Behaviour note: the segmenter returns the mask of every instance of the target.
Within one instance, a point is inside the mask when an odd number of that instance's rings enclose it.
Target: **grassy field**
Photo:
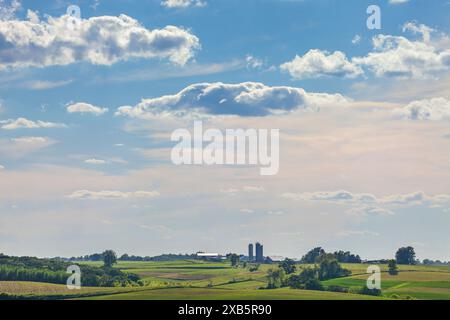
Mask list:
[[[380,266],[382,270],[382,281],[383,297],[373,297],[353,294],[297,290],[287,288],[272,290],[263,289],[267,286],[266,274],[268,269],[276,266],[262,265],[258,271],[254,272],[241,268],[232,268],[226,263],[210,263],[198,261],[177,261],[175,262],[121,262],[115,266],[123,271],[139,275],[145,283],[145,287],[95,288],[84,288],[79,291],[72,291],[61,285],[26,282],[0,282],[0,292],[12,296],[28,298],[49,299],[57,299],[138,300],[225,300],[229,299],[244,300],[274,300],[278,299],[287,300],[323,300],[410,299],[429,299],[450,300],[450,267],[401,266],[399,276],[388,276],[387,266]],[[366,273],[367,265],[349,264],[344,266],[352,271],[352,275],[345,278],[335,279],[323,282],[324,286],[338,285],[357,289],[365,285],[368,276]],[[91,265],[97,265],[97,263],[87,263]]]
[[[130,288],[93,288],[85,287],[80,290],[73,291],[68,289],[65,285],[61,285],[44,283],[13,281],[0,281],[0,294],[6,294],[10,296],[14,296],[24,298],[42,299],[49,298],[59,298],[61,299],[73,297],[84,297],[96,295],[109,295],[120,292],[120,293],[129,292]]]

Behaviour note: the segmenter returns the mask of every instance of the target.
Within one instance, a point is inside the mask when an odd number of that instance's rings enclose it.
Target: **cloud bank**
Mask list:
[[[139,199],[139,198],[143,199],[154,198],[160,196],[160,193],[157,191],[136,191],[132,192],[112,191],[99,191],[79,190],[74,192],[68,196],[71,199],[76,199],[99,200],[109,200],[132,199]]]
[[[32,153],[51,146],[57,142],[51,138],[43,137],[17,137],[19,138],[5,139],[0,139],[0,155],[3,157],[16,158],[20,158]]]
[[[276,87],[270,87],[260,83],[247,82],[235,84],[215,83],[203,83],[191,85],[176,94],[150,99],[145,99],[135,106],[121,106],[115,114],[119,116],[128,116],[133,118],[148,119],[163,117],[189,117],[195,115],[203,116],[208,115],[216,116],[235,115],[244,117],[257,116],[265,116],[285,113],[301,109],[313,109],[323,106],[347,103],[348,99],[339,94],[309,93],[300,88],[282,86]]]
[[[27,129],[50,128],[62,128],[66,127],[66,125],[61,123],[57,123],[41,121],[40,120],[36,121],[29,120],[25,118],[17,118],[19,119],[14,119],[4,120],[0,121],[0,128],[6,130]]]
[[[403,27],[403,32],[411,32],[422,36],[421,40],[410,40],[405,37],[380,34],[372,37],[373,51],[362,57],[354,57],[350,59],[343,53],[338,51],[331,54],[326,51],[316,50],[311,50],[303,56],[297,56],[291,61],[285,63],[280,66],[281,70],[288,72],[295,79],[300,79],[328,77],[354,78],[364,75],[366,70],[371,72],[377,78],[402,78],[421,79],[432,78],[442,72],[448,71],[450,67],[450,49],[446,48],[441,49],[431,41],[431,35],[435,30],[422,24],[418,25],[414,22],[408,22]],[[441,34],[442,39],[447,36]]]
[[[354,193],[343,190],[337,191],[314,192],[300,193],[285,193],[281,195],[282,198],[300,201],[322,201],[342,203],[366,205],[387,205],[400,206],[423,205],[429,205],[446,204],[450,203],[450,195],[446,194],[436,195],[428,195],[423,192],[416,192],[408,194],[395,194],[382,197],[377,197],[371,194],[362,194]]]
[[[410,103],[406,106],[402,108],[398,108],[393,111],[394,117],[407,120],[429,120],[433,121],[448,120],[450,119],[450,100],[443,98],[434,98],[432,99],[426,99],[422,100],[414,101]]]
[[[67,65],[79,62],[85,62],[97,65],[111,65],[119,61],[123,61],[133,58],[165,58],[175,64],[183,65],[193,57],[196,50],[200,48],[199,39],[188,31],[174,26],[168,26],[162,29],[149,30],[142,26],[137,20],[125,15],[92,17],[88,19],[80,19],[74,24],[74,18],[67,15],[59,17],[49,17],[44,21],[40,21],[35,13],[26,21],[17,20],[5,21],[0,21],[0,67],[26,67],[30,66],[41,67],[60,65]]]

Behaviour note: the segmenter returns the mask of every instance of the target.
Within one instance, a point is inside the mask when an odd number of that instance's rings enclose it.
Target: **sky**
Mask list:
[[[400,246],[414,246],[419,258],[450,260],[450,19],[449,0],[123,0],[48,1],[0,0],[0,252],[13,255],[52,256],[76,256],[112,249],[121,254],[154,255],[163,253],[228,252],[246,253],[248,242],[263,242],[265,254],[299,258],[312,247],[323,246],[327,251],[350,250],[367,259],[390,258]],[[222,130],[237,128],[280,129],[280,170],[276,176],[262,176],[256,166],[176,166],[171,161],[171,132],[182,127],[190,130],[196,119],[204,119],[205,126]],[[368,29],[368,6],[377,4],[381,11],[381,29]],[[67,9],[75,4],[80,10],[78,19],[76,11]]]

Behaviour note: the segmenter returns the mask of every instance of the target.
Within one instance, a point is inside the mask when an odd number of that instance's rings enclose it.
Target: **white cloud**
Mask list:
[[[99,200],[108,200],[131,199],[140,199],[138,198],[145,199],[154,198],[160,196],[160,193],[157,191],[136,191],[132,192],[112,191],[100,191],[96,192],[87,190],[79,190],[74,192],[68,196],[71,199],[76,199]]]
[[[0,153],[3,157],[20,158],[37,151],[50,146],[56,143],[56,141],[52,139],[44,137],[18,137],[20,138],[4,139],[0,139]]]
[[[447,70],[450,66],[450,50],[439,51],[432,45],[422,41],[411,41],[404,37],[387,35],[378,35],[373,38],[374,51],[368,54],[366,57],[354,58],[353,61],[358,64],[367,67],[378,77],[412,78],[417,79],[429,78],[438,73]]]
[[[54,81],[49,81],[35,80],[37,81],[32,81],[24,83],[24,87],[27,88],[35,90],[44,90],[56,88],[65,86],[73,82],[72,80]]]
[[[79,26],[74,30],[68,27],[72,21],[70,16],[66,15],[59,17],[48,17],[46,21],[36,21],[36,17],[28,21],[15,20],[9,21],[0,21],[0,39],[3,44],[0,49],[0,67],[22,67],[33,66],[42,67],[56,65],[66,65],[78,62],[85,62],[101,65],[109,65],[132,58],[166,58],[176,64],[183,65],[192,58],[196,50],[200,48],[199,39],[188,31],[174,26],[168,26],[162,29],[149,30],[144,27],[136,20],[125,15],[115,16],[100,16],[80,20]]]
[[[363,74],[363,70],[353,62],[348,60],[345,54],[339,51],[337,51],[331,54],[327,51],[315,50],[311,50],[303,56],[297,56],[291,61],[283,64],[279,67],[284,71],[287,71],[293,78],[301,80],[302,79],[312,78],[329,77],[354,78]]]
[[[42,143],[48,141],[48,139],[44,137],[22,137],[18,138],[13,138],[10,140],[14,142],[25,143],[29,144]]]
[[[66,125],[61,123],[57,123],[40,121],[41,120],[35,121],[29,120],[25,118],[20,118],[13,120],[15,119],[4,120],[0,121],[0,128],[5,130],[26,129],[50,128],[62,128],[66,127]]]
[[[102,0],[95,0],[92,2],[94,3],[90,5],[91,8],[95,10],[97,9],[100,4],[100,1]]]
[[[431,38],[431,33],[437,31],[423,24],[417,25],[417,24],[413,22],[409,22],[403,25],[403,32],[409,31],[415,34],[421,34],[424,42],[429,42]]]
[[[248,82],[236,84],[210,83],[193,84],[176,94],[150,99],[144,99],[137,105],[133,107],[129,106],[120,107],[115,115],[144,119],[151,119],[163,117],[183,117],[213,115],[217,116],[224,115],[253,116],[265,116],[290,112],[299,109],[306,109],[313,110],[319,107],[347,103],[348,99],[339,94],[309,93],[300,88],[286,87],[270,87],[260,83]]]
[[[257,58],[251,55],[247,55],[246,58],[247,68],[250,69],[261,69],[264,65],[265,64],[263,60]]]
[[[94,159],[88,159],[84,161],[84,163],[94,165],[103,165],[107,163],[105,160],[98,159],[92,158]]]
[[[394,117],[402,119],[417,120],[446,120],[450,119],[450,100],[443,98],[434,98],[432,99],[427,99],[416,101],[410,102],[407,106],[393,110]]]
[[[312,202],[321,201],[353,206],[346,213],[357,216],[370,215],[394,215],[393,211],[386,207],[405,207],[426,205],[430,206],[439,204],[440,205],[450,204],[450,194],[440,194],[431,196],[421,192],[416,192],[408,194],[394,194],[381,197],[377,197],[371,194],[361,194],[342,191],[309,192],[305,193],[286,193],[281,195],[282,198],[297,201],[310,201]]]
[[[110,110],[107,108],[103,108],[95,106],[91,104],[80,102],[82,103],[77,103],[68,105],[67,108],[67,112],[70,113],[81,113],[83,114],[88,113],[93,114],[97,116],[102,115],[108,112]]]
[[[383,203],[394,205],[401,205],[399,206],[406,205],[406,206],[413,205],[419,205],[423,204],[427,202],[436,203],[441,201],[439,199],[443,196],[435,196],[437,197],[428,196],[422,192],[415,192],[410,194],[399,194],[389,195],[382,198],[379,201]]]
[[[411,0],[389,0],[389,3],[392,4],[401,4],[409,2]]]
[[[20,1],[16,0],[0,0],[0,20],[4,21],[13,19],[15,17],[15,13],[21,8],[21,4]]]
[[[318,192],[296,193],[286,193],[281,196],[287,199],[293,200],[312,201],[320,201],[343,202],[351,202],[355,201],[360,202],[372,202],[376,201],[376,197],[370,194],[354,194],[350,192],[341,190],[342,191],[332,191]]]
[[[377,35],[372,38],[373,51],[362,57],[347,58],[344,53],[337,51],[332,54],[319,50],[311,50],[302,57],[298,56],[293,60],[281,65],[281,69],[288,72],[295,79],[301,79],[325,77],[339,77],[354,78],[364,74],[365,69],[370,70],[376,77],[424,79],[434,77],[450,69],[450,49],[440,44],[447,41],[448,35],[440,34],[439,38],[431,39],[435,30],[422,24],[417,24],[413,22],[408,22],[403,27],[403,32],[408,31],[422,35],[422,39],[414,41],[402,36],[382,35]],[[354,38],[354,42],[358,42],[358,38]]]
[[[162,0],[161,5],[166,7],[169,8],[179,8],[198,7],[202,7],[206,5],[206,2],[201,0]]]
[[[360,236],[370,236],[375,237],[380,235],[379,233],[371,231],[361,230],[363,231],[355,230],[351,230],[347,231],[342,231],[337,234],[339,237],[343,237]]]
[[[359,44],[361,42],[362,38],[360,35],[355,35],[352,40],[352,44]]]
[[[255,193],[264,192],[265,190],[265,188],[261,186],[244,186],[235,188],[221,189],[220,192],[223,193],[227,193],[225,194],[235,195],[238,193]]]
[[[5,169],[6,168],[2,165],[0,165],[0,171]]]
[[[355,207],[350,209],[346,211],[347,214],[355,216],[378,215],[381,216],[385,216],[394,215],[395,213],[391,210],[388,209],[375,206],[362,206],[360,207]]]
[[[411,195],[391,195],[387,197],[381,198],[377,198],[375,195],[363,193],[359,194],[343,190],[337,191],[320,191],[316,192],[294,193],[286,193],[282,194],[282,198],[293,200],[306,201],[324,201],[331,202],[354,203],[387,203],[389,199],[394,202],[399,203],[398,199],[417,199],[419,196],[415,193]],[[423,192],[418,194],[423,195]],[[402,203],[406,203],[403,200]]]

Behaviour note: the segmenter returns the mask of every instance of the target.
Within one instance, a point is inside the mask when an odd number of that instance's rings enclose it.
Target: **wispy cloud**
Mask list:
[[[92,159],[88,159],[83,162],[87,164],[98,165],[103,165],[107,163],[107,161],[101,159],[97,159],[93,158]]]
[[[198,7],[203,7],[207,4],[205,0],[163,0],[161,3],[162,6],[169,8],[179,8]]]
[[[102,115],[108,112],[109,110],[108,108],[104,108],[95,106],[91,104],[87,103],[79,102],[81,103],[77,103],[69,104],[67,107],[67,113],[71,113],[92,114],[98,116]]]
[[[36,90],[45,90],[57,88],[65,86],[70,84],[74,81],[72,80],[53,81],[41,80],[35,80],[33,81],[25,82],[22,86],[29,89]]]
[[[29,120],[25,118],[16,118],[18,119],[14,119],[4,120],[0,121],[0,128],[5,130],[28,129],[51,128],[63,128],[67,127],[65,124],[61,123],[57,123],[41,121],[40,120],[36,121]]]
[[[19,138],[4,139],[0,139],[0,153],[3,157],[16,158],[20,158],[32,153],[48,147],[53,145],[57,142],[53,139],[45,137],[17,137]]]
[[[96,191],[82,190],[78,190],[69,195],[68,198],[73,199],[98,200],[110,200],[133,199],[140,199],[138,198],[145,199],[154,198],[160,196],[160,193],[157,191],[135,191],[131,192],[115,191]]]
[[[233,71],[246,68],[245,62],[239,59],[236,59],[231,61],[219,63],[199,63],[195,62],[189,63],[183,66],[158,66],[158,68],[150,68],[150,70],[140,68],[133,70],[129,70],[125,72],[116,72],[104,78],[101,78],[101,81],[107,82],[131,82],[148,81],[178,78],[184,78],[217,74]]]
[[[357,216],[366,215],[392,215],[395,213],[389,208],[417,206],[450,205],[450,194],[446,194],[428,195],[423,192],[417,192],[406,194],[394,194],[378,197],[372,194],[367,194],[363,193],[359,194],[341,190],[341,191],[310,192],[302,193],[285,193],[281,195],[282,198],[297,201],[322,202],[337,203],[352,206],[346,213]]]

